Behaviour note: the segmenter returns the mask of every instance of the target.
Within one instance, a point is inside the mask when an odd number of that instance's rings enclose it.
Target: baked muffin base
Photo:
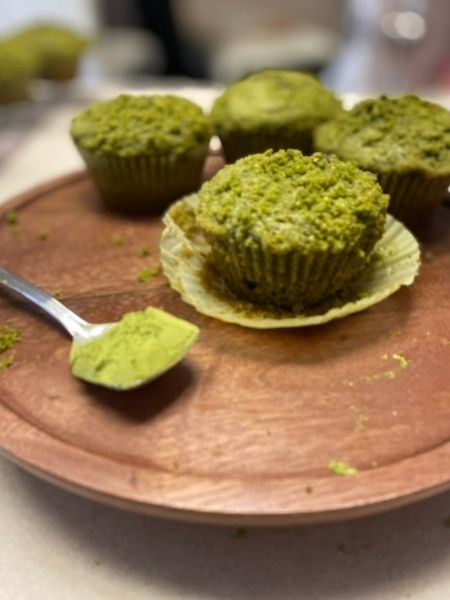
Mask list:
[[[178,155],[123,157],[96,155],[78,147],[79,151],[85,162],[88,170],[107,208],[128,212],[143,212],[153,214],[157,214],[161,212],[173,201],[188,193],[197,189],[201,179],[204,164],[209,147],[206,145],[200,148]]]
[[[386,174],[378,175],[379,182],[384,192],[390,195],[390,200],[388,208],[388,212],[398,219],[407,224],[414,225],[419,222],[430,218],[435,208],[444,202],[450,183],[450,176],[427,177],[424,173],[416,172],[417,173],[393,174]]]
[[[307,155],[311,154],[313,150],[312,135],[311,129],[293,134],[280,131],[270,132],[249,133],[241,132],[233,132],[229,134],[218,134],[222,144],[223,154],[227,163],[231,163],[242,157],[253,154],[263,152],[269,149],[277,150],[293,148],[298,149]]]

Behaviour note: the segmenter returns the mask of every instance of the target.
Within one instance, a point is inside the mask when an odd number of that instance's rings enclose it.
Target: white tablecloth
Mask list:
[[[244,536],[237,536],[234,529],[177,523],[130,514],[85,500],[58,489],[26,473],[2,457],[0,466],[0,600],[157,600],[187,599],[230,600],[401,600],[445,600],[450,597],[450,529],[445,522],[450,515],[450,493],[386,514],[344,523],[273,530],[249,529]],[[67,135],[67,126],[74,109],[62,109],[49,115],[21,144],[0,171],[0,202],[38,182],[80,167],[81,163]]]

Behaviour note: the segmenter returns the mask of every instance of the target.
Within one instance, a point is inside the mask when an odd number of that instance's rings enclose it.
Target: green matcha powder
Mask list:
[[[73,374],[86,381],[119,389],[133,387],[167,370],[178,362],[197,338],[199,331],[196,326],[156,308],[149,308],[140,312],[131,312],[127,314],[105,334],[90,342],[74,341],[70,355],[70,362]]]

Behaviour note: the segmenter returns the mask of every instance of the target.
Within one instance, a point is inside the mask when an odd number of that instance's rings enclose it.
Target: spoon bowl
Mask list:
[[[73,338],[70,360],[72,368],[72,374],[86,381],[118,391],[130,390],[148,383],[166,372],[184,358],[188,350],[197,339],[199,331],[195,325],[155,308],[148,308],[142,313],[127,313],[120,322],[95,324],[87,322],[45,291],[5,268],[0,267],[0,284],[22,296],[39,307],[60,323]],[[100,358],[96,361],[97,356],[101,356],[101,344],[117,331],[119,326],[130,316],[145,313],[157,323],[156,329],[161,342],[159,346],[151,340],[151,329],[145,338],[146,332],[141,335],[143,345],[128,343],[125,350],[120,348],[120,340],[116,339],[109,357],[112,372],[118,374],[118,378],[110,379],[102,375],[97,365],[103,366]],[[149,361],[153,350],[155,362]],[[134,364],[139,366],[134,375]]]

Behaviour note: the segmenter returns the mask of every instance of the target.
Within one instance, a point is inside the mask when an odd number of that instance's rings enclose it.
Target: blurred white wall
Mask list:
[[[97,27],[97,15],[95,2],[92,0],[0,0],[0,35],[8,34],[10,32],[34,21],[50,20],[69,25],[86,33],[91,33],[95,31]]]
[[[329,62],[338,50],[342,37],[345,0],[207,0],[172,0],[177,24],[184,37],[201,48],[206,58],[208,73],[211,78],[223,82],[232,81],[252,71],[268,67],[313,69]]]

